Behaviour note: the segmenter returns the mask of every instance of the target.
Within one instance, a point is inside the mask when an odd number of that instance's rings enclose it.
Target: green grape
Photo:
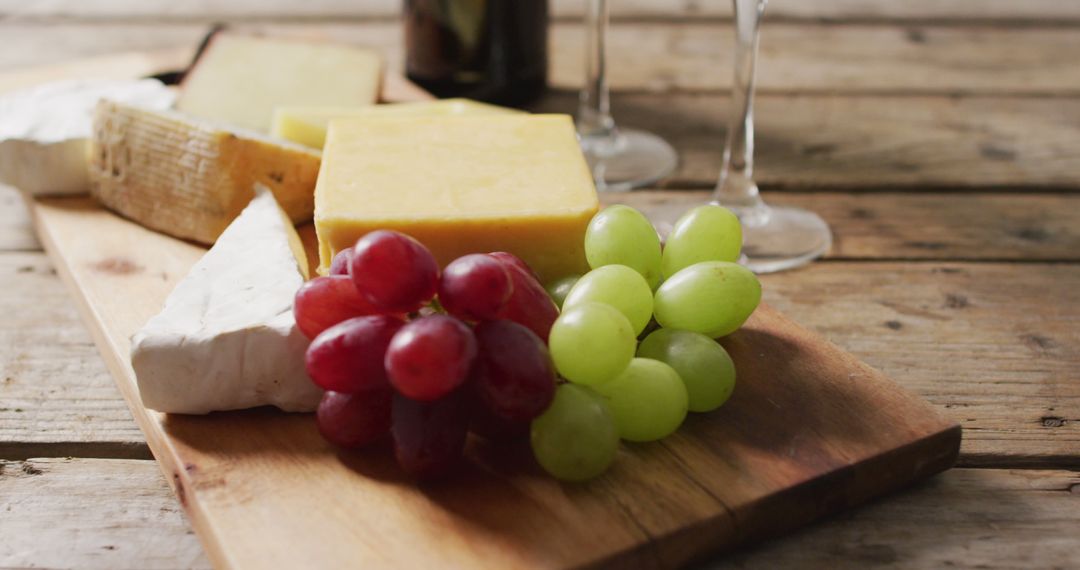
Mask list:
[[[565,297],[563,308],[571,308],[586,302],[598,302],[608,304],[620,311],[630,322],[635,335],[640,334],[652,318],[653,306],[653,293],[649,285],[641,275],[630,267],[622,265],[607,265],[593,270],[582,277]]]
[[[715,205],[703,205],[690,210],[683,215],[675,224],[665,243],[662,256],[662,272],[665,277],[670,277],[680,270],[696,263],[707,261],[737,261],[742,244],[742,230],[739,220],[733,212],[721,206]]]
[[[629,322],[619,311],[609,305],[587,301],[562,313],[552,326],[549,337],[549,346],[552,358],[560,375],[573,382],[586,385],[594,385],[613,378],[623,371],[632,359],[636,345],[636,338]]]
[[[661,279],[661,251],[659,237],[651,224],[645,216],[633,208],[623,205],[614,205],[606,208],[594,216],[587,229],[584,244],[587,261],[593,269],[612,264],[625,265],[640,273],[646,280],[652,290],[656,289]]]
[[[734,388],[736,375],[734,363],[724,348],[714,340],[700,333],[669,329],[660,329],[653,332],[639,344],[637,356],[662,361],[673,368],[686,386],[689,410],[695,412],[707,412],[718,408],[728,400]]]
[[[677,430],[685,418],[688,410],[688,397],[686,387],[676,371],[670,366],[660,361],[644,358],[634,358],[624,372],[610,381],[596,387],[597,391],[606,397],[620,434],[624,440],[643,442],[661,439]]]
[[[656,320],[662,327],[703,333],[713,338],[727,335],[738,329],[748,318],[760,302],[761,287],[755,275],[746,268],[731,262],[714,261],[697,263],[678,272],[666,281],[657,291],[654,298],[654,312]]]
[[[604,399],[586,387],[570,384],[563,384],[557,388],[552,402],[545,412],[532,422],[530,432],[531,447],[538,462],[548,473],[562,480],[581,481],[597,476],[607,469],[614,459],[618,450],[619,434],[610,410]]]
[[[577,275],[572,275],[557,280],[547,285],[546,290],[558,307],[562,308],[566,297],[577,282],[581,276]]]

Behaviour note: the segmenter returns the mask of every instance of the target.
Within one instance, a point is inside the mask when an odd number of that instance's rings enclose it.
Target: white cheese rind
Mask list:
[[[297,259],[293,245],[299,239],[269,191],[261,191],[169,296],[161,313],[152,318],[132,339],[131,360],[145,407],[168,413],[198,414],[268,405],[287,411],[312,411],[322,394],[305,373],[304,355],[309,342],[297,328],[292,310],[294,294],[303,282],[307,260]]]
[[[89,186],[87,162],[93,110],[99,100],[104,99],[125,102],[149,109],[167,109],[175,101],[175,91],[156,80],[138,80],[67,81],[52,83],[0,97],[0,181],[34,195],[58,195],[87,193]]]

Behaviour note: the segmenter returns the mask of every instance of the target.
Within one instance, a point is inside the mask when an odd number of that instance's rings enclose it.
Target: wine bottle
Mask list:
[[[538,97],[545,89],[547,77],[547,46],[548,0],[405,0],[406,73],[409,79],[439,97],[464,97],[504,105],[522,105]]]

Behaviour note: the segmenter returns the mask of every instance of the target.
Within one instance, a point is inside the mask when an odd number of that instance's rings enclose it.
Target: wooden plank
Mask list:
[[[833,247],[827,255],[828,259],[885,260],[951,260],[1080,261],[1080,194],[992,193],[915,193],[873,192],[867,193],[811,192],[806,193],[764,192],[768,204],[809,209],[821,215],[833,231]],[[603,204],[624,203],[649,212],[658,219],[676,219],[683,211],[711,200],[711,191],[652,190],[620,194],[611,193],[600,196]]]
[[[819,213],[833,229],[834,245],[828,256],[833,259],[990,260],[1041,261],[1056,260],[1080,260],[1080,195],[1071,194],[1001,193],[905,193],[883,192],[861,193],[824,192],[799,193],[765,192],[768,203],[807,208]],[[40,249],[22,199],[13,189],[0,186],[0,251]],[[602,195],[604,203],[626,203],[639,208],[680,213],[709,199],[709,191],[661,190]]]
[[[1080,462],[1080,393],[1076,370],[1080,369],[1080,343],[1070,330],[1080,317],[1074,289],[1079,276],[1075,265],[1041,264],[848,263],[827,262],[799,271],[763,277],[767,300],[929,400],[967,429],[959,462],[966,465],[1047,467]],[[0,288],[10,292],[8,312],[19,316],[0,330],[3,378],[0,390],[0,457],[71,455],[145,456],[144,438],[134,425],[71,308],[72,303],[40,254],[0,255]],[[1037,295],[1017,300],[1015,291],[1039,291]],[[43,300],[28,307],[21,300],[34,297]],[[57,339],[74,338],[57,348]]]
[[[964,428],[961,465],[1014,466],[1080,466],[1080,286],[1080,264],[1017,264],[881,263],[824,262],[799,270],[762,277],[765,300],[941,407]]]
[[[702,562],[700,567],[717,570],[748,567],[861,569],[868,567],[1031,568],[1070,568],[1080,543],[1071,530],[1080,524],[1080,473],[1070,471],[953,469],[897,495],[837,516],[791,536]],[[25,462],[0,462],[0,536],[0,567],[106,568],[111,569],[210,568],[168,487],[152,461],[35,459]]]
[[[74,61],[59,60],[48,65],[25,67],[26,62],[17,59],[8,63],[14,70],[4,72],[0,77],[0,93],[25,88],[55,80],[59,77],[72,80],[115,79],[127,79],[152,75],[163,71],[183,68],[191,59],[196,48],[192,45],[153,50],[122,53],[111,53],[89,57],[81,57]],[[0,68],[6,67],[0,63]]]
[[[66,459],[34,459],[26,461],[0,461],[0,556],[0,568],[64,568],[124,570],[209,569],[210,565],[183,514],[153,462],[136,460]]]
[[[757,80],[757,92],[920,93],[1080,93],[1080,63],[1071,54],[1080,52],[1080,33],[1070,28],[1012,28],[996,26],[953,27],[934,25],[816,25],[766,22],[762,29]],[[734,36],[733,26],[725,23],[688,23],[673,25],[646,23],[616,23],[608,32],[609,81],[614,89],[660,92],[718,90],[726,92],[731,89]],[[581,26],[561,25],[553,29],[551,84],[562,89],[581,86],[584,76],[585,33]]]
[[[285,20],[308,19],[339,21],[348,18],[394,18],[400,14],[401,4],[399,0],[317,0],[299,3],[282,0],[234,0],[226,3],[203,0],[183,2],[132,0],[97,0],[93,2],[0,0],[0,16],[21,20],[32,19],[92,20],[139,19],[155,21],[249,21],[253,19]],[[1080,20],[1080,8],[1075,3],[1056,0],[953,0],[946,2],[931,0],[909,0],[902,2],[887,0],[780,0],[769,3],[768,12],[770,18],[839,21],[956,21],[1055,22]],[[732,3],[728,0],[622,0],[612,4],[610,9],[614,18],[678,19],[683,18],[730,18]],[[583,9],[581,0],[551,0],[552,13],[559,18],[577,18],[582,16]]]
[[[34,233],[24,201],[20,195],[14,188],[0,184],[0,251],[33,251],[41,249]]]
[[[0,320],[0,458],[21,458],[37,456],[97,455],[103,457],[150,457],[144,438],[134,423],[86,330],[80,323],[73,302],[44,253],[28,252],[0,254],[0,286],[6,293],[0,297],[0,310],[10,317]]]
[[[893,499],[885,500],[837,517],[785,539],[771,542],[706,566],[714,570],[745,568],[828,568],[833,569],[890,568],[1017,568],[1042,569],[1075,567],[1080,538],[1070,530],[1080,527],[1080,473],[1073,471],[1018,471],[955,469],[923,483]]]
[[[318,437],[309,416],[280,414],[265,410],[200,417],[166,416],[142,409],[127,355],[130,334],[157,311],[163,298],[201,252],[199,248],[149,231],[106,212],[86,199],[38,201],[33,208],[38,230],[69,284],[109,367],[205,543],[211,560],[221,566],[361,563],[423,565],[437,558],[440,564],[500,567],[519,565],[677,565],[693,555],[787,529],[946,467],[954,460],[960,431],[917,398],[842,352],[816,344],[820,341],[767,307],[761,307],[745,328],[725,341],[740,370],[740,388],[721,414],[694,417],[682,431],[660,445],[625,447],[615,468],[589,485],[561,486],[529,464],[527,447],[509,455],[473,446],[465,472],[443,485],[419,488],[401,481],[385,453],[342,457]],[[873,430],[861,425],[861,410],[872,416]],[[133,271],[110,271],[121,257]],[[387,547],[406,534],[409,546]]]
[[[767,95],[756,98],[756,148],[755,179],[766,187],[792,189],[880,190],[886,188],[915,190],[996,188],[1025,189],[1074,189],[1080,187],[1080,169],[1072,167],[1080,161],[1080,99],[999,98],[995,97],[877,97],[802,95]],[[648,129],[668,139],[678,149],[681,165],[665,185],[669,187],[711,187],[717,180],[730,99],[721,95],[661,94],[618,94],[613,99],[614,117],[626,126]],[[534,111],[573,112],[577,104],[576,93],[557,92],[534,107]]]
[[[1080,94],[1080,63],[1070,55],[1080,51],[1080,35],[1070,28],[1044,27],[1013,28],[997,26],[952,27],[936,25],[825,25],[774,23],[764,26],[757,88],[762,92],[954,93]],[[630,22],[613,25],[609,35],[611,62],[608,79],[614,89],[658,92],[716,90],[728,91],[731,85],[733,32],[729,23],[688,23],[677,25]],[[193,47],[206,31],[203,25],[102,24],[98,26],[9,23],[0,25],[0,33],[11,48],[0,54],[0,67],[56,64],[72,57],[133,50]],[[301,37],[316,37],[376,47],[385,51],[391,70],[403,69],[403,42],[400,24],[389,22],[278,25],[280,24],[239,22],[238,29]],[[558,88],[576,89],[584,82],[583,29],[578,23],[553,25],[551,43],[551,84]],[[86,75],[98,74],[103,66],[78,66],[74,70]],[[133,65],[148,63],[132,55]]]

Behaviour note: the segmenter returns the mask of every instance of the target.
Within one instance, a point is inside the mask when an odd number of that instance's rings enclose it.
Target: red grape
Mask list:
[[[298,328],[310,339],[317,337],[320,333],[334,325],[353,317],[375,314],[380,311],[360,295],[352,281],[346,276],[338,276],[318,277],[303,284],[297,292],[294,301],[294,312]]]
[[[447,265],[442,274],[438,292],[439,301],[445,310],[453,315],[466,320],[477,321],[495,319],[505,306],[513,291],[513,283],[508,269],[497,259],[485,254],[471,254],[459,258]]]
[[[326,330],[315,338],[307,349],[306,358],[307,372],[316,385],[326,390],[348,393],[387,388],[388,384],[384,361],[388,346],[395,335],[405,324],[401,319],[387,315],[373,315],[349,319]]]
[[[519,257],[511,253],[503,251],[499,251],[487,254],[503,263],[515,266],[524,271],[538,281],[539,281],[539,277],[531,267],[523,260]]]
[[[462,455],[467,434],[468,418],[461,393],[456,393],[435,402],[419,402],[398,394],[393,397],[392,427],[395,455],[400,466],[409,474],[420,477],[433,477],[443,474],[459,460]]]
[[[330,267],[329,275],[348,275],[354,250],[350,247],[339,251],[333,258]]]
[[[446,315],[436,314],[411,321],[397,332],[386,351],[385,368],[395,389],[402,394],[415,400],[428,401],[439,399],[452,391],[465,381],[477,353],[476,341],[472,331],[462,321]]]
[[[351,394],[329,391],[325,392],[316,411],[316,424],[321,435],[332,444],[345,448],[356,448],[365,446],[378,440],[389,433],[391,427],[392,389],[376,389]]]
[[[404,313],[415,311],[435,295],[438,282],[438,264],[427,248],[413,238],[397,232],[386,230],[377,230],[362,237],[355,246],[349,272],[360,293],[375,306],[387,312]]]
[[[480,323],[474,330],[479,351],[471,382],[471,386],[482,404],[496,416],[506,421],[527,422],[541,414],[551,402],[555,392],[555,376],[554,367],[546,345],[528,328],[507,319]]]
[[[510,273],[513,283],[513,290],[510,298],[499,317],[516,322],[528,328],[546,343],[552,325],[559,315],[559,310],[547,292],[524,263],[511,255],[500,251],[490,255],[501,261]],[[517,259],[516,263],[506,256]],[[498,258],[495,254],[502,254]]]

